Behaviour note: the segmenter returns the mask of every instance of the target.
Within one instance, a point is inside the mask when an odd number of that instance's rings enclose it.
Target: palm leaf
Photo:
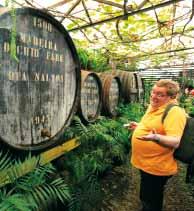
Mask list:
[[[71,197],[69,190],[69,187],[65,184],[63,179],[59,178],[55,180],[51,183],[51,185],[53,188],[57,197],[61,200],[60,201],[64,203],[64,202],[69,200]]]
[[[71,197],[70,193],[69,188],[65,183],[64,185],[64,180],[60,178],[59,178],[49,183],[51,184],[44,184],[36,187],[32,189],[28,195],[32,195],[31,196],[36,202],[39,206],[43,207],[47,207],[52,203],[56,202],[57,198],[58,199],[63,203],[67,202]]]
[[[9,152],[6,152],[6,153],[2,151],[0,151],[0,171],[1,171],[10,167],[12,163],[11,156]]]
[[[23,198],[22,194],[13,194],[13,195],[5,197],[3,200],[1,198],[0,206],[0,210],[3,211],[30,211],[34,208],[36,208],[36,204],[34,203],[30,203],[30,204]]]
[[[39,158],[37,157],[31,157],[31,155],[30,155],[24,160],[26,161],[22,162],[19,160],[18,160],[14,162],[13,161],[11,165],[9,165],[9,168],[1,170],[0,173],[0,187],[3,186],[8,183],[13,182],[19,178],[20,177],[30,172],[34,169],[35,169],[38,164],[39,160]]]

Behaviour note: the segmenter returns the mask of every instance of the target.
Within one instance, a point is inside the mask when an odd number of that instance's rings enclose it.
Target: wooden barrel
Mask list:
[[[121,82],[121,90],[122,99],[123,97],[125,103],[130,103],[139,101],[138,100],[138,92],[137,81],[134,72],[123,71],[115,70],[117,71],[112,71],[113,74],[119,77],[119,78]]]
[[[17,149],[28,150],[40,150],[58,144],[60,139],[64,133],[64,129],[68,126],[74,114],[80,91],[81,78],[80,73],[79,62],[76,50],[71,38],[67,32],[61,24],[51,16],[42,11],[30,8],[20,8],[16,9],[16,53],[18,61],[12,59],[10,55],[11,43],[11,34],[9,30],[12,28],[13,21],[10,11],[4,8],[0,8],[0,59],[1,63],[0,70],[0,139],[9,145]]]
[[[96,73],[84,70],[82,70],[81,73],[81,92],[80,101],[78,109],[78,113],[82,120],[86,123],[91,123],[95,121],[99,117],[101,109],[102,103],[101,101],[102,97],[102,85],[99,77]]]
[[[143,103],[144,101],[144,87],[143,80],[137,71],[135,74],[134,72],[137,83],[138,95],[138,102]]]
[[[117,115],[117,110],[116,110],[120,101],[121,93],[121,83],[119,77],[116,76],[111,74],[112,73],[103,72],[105,73],[100,73],[99,75],[102,82],[102,111],[103,115],[105,115],[113,117]]]

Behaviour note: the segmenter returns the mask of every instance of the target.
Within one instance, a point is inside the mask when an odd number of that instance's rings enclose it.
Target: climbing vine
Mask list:
[[[8,7],[9,7],[10,4],[11,12],[10,10],[12,21],[11,35],[10,48],[10,55],[13,60],[17,62],[19,61],[17,57],[16,50],[16,35],[17,37],[16,28],[16,15],[15,4],[13,0],[6,0],[5,2],[5,6]]]

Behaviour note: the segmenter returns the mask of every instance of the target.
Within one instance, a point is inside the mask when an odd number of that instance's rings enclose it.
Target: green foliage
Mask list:
[[[66,158],[62,166],[69,172],[69,177],[62,178],[58,176],[54,178],[56,171],[51,164],[41,167],[38,164],[38,158],[32,159],[30,155],[29,155],[22,166],[22,161],[12,161],[8,162],[6,158],[10,156],[5,153],[5,158],[0,152],[1,164],[0,180],[8,174],[12,181],[12,183],[1,188],[0,195],[0,210],[22,210],[53,210],[57,208],[59,203],[63,205],[67,210],[67,203],[68,205],[68,210],[75,211],[79,211],[92,210],[93,205],[97,206],[101,203],[103,196],[100,187],[100,177],[102,176],[115,165],[121,165],[127,161],[130,148],[129,136],[130,132],[122,126],[122,125],[130,120],[139,120],[143,110],[138,104],[127,105],[121,105],[118,109],[120,116],[116,119],[110,119],[103,117],[97,122],[93,124],[84,125],[78,117],[75,117],[72,131],[69,129],[68,135],[72,136],[79,136],[80,146],[64,156]],[[32,165],[36,169],[32,172],[25,174]]]
[[[46,182],[41,183],[43,184],[38,184],[33,187],[32,189],[28,190],[28,192],[26,195],[26,197],[34,200],[38,206],[42,208],[42,210],[46,210],[49,206],[52,206],[57,207],[57,203],[59,199],[62,203],[66,203],[70,198],[70,194],[68,186],[65,184],[63,179],[61,178],[59,178],[52,181]]]
[[[11,35],[10,48],[10,55],[13,60],[17,62],[19,62],[19,61],[16,54],[17,54],[16,51],[16,34],[17,36],[16,29],[16,17],[15,2],[12,0],[6,0],[5,3],[5,4],[8,8],[9,4],[11,4],[11,12],[10,10],[12,21]]]
[[[68,206],[69,210],[70,211],[80,211],[93,210],[93,206],[98,207],[98,204],[100,204],[102,200],[101,190],[100,189],[100,185],[98,181],[98,178],[94,175],[92,175],[81,183],[77,185],[72,199]]]
[[[10,2],[10,0],[5,0],[5,5],[7,8]]]
[[[127,64],[123,63],[121,63],[117,64],[116,68],[120,70],[128,71],[135,72],[133,71],[138,71],[137,64],[138,63],[134,60],[132,61],[128,64],[127,62]]]
[[[0,175],[0,187],[3,186],[8,183],[12,181],[13,182],[19,178],[21,176],[31,171],[31,169],[37,168],[36,167],[38,163],[39,159],[34,157],[32,158],[30,154],[29,154],[23,162],[20,160],[9,159],[5,161],[5,165],[7,162],[7,166],[1,165],[5,167],[3,168],[1,168]],[[6,156],[10,155],[10,158],[11,156],[10,153],[5,153],[2,151],[2,157],[3,155],[4,154],[6,158]],[[2,162],[6,159],[2,158]],[[9,168],[6,167],[9,166]]]
[[[92,210],[92,207],[100,202],[102,198],[101,197],[100,186],[97,174],[93,173],[95,172],[97,173],[102,166],[104,166],[97,158],[101,158],[102,154],[101,150],[92,151],[91,154],[86,152],[87,153],[84,153],[82,148],[82,154],[79,149],[75,151],[77,152],[70,152],[67,156],[66,162],[63,164],[64,168],[70,172],[70,177],[69,175],[70,181],[69,181],[72,185],[72,197],[70,201],[68,206],[70,211]]]
[[[194,80],[192,78],[184,77],[180,77],[178,81],[179,82],[182,89],[186,88],[184,87],[193,86],[194,88]]]
[[[100,146],[104,148],[103,151],[107,156],[107,152],[109,152],[109,158],[118,157],[123,158],[122,155],[123,155],[125,150],[124,148],[128,146],[128,138],[129,132],[123,128],[123,122],[119,122],[119,118],[118,120],[112,120],[104,118],[103,118],[97,123],[88,125],[88,127],[84,126],[78,118],[75,124],[76,130],[78,133],[79,138],[80,136],[81,147],[87,145],[87,149],[89,153],[94,146]],[[85,146],[84,149],[86,150]],[[126,151],[128,150],[127,148]]]
[[[101,50],[87,50],[80,48],[78,48],[78,54],[81,66],[82,69],[86,69],[98,72],[103,72],[104,70],[108,69],[108,59]]]
[[[79,59],[81,66],[82,69],[88,69],[89,58],[87,52],[84,50],[80,48],[77,49]]]
[[[12,2],[11,14],[13,25],[12,23],[11,36],[11,43],[10,47],[11,45],[11,50],[10,55],[11,53],[11,58],[15,60],[17,62],[19,61],[16,55],[16,12],[13,4]]]
[[[185,111],[191,116],[194,117],[194,97],[192,96],[182,95],[181,100],[181,104],[180,104],[184,109],[185,107]]]
[[[170,20],[172,16],[173,12],[173,7],[166,7],[162,9],[161,9],[159,13],[158,11],[159,19],[160,17],[159,21],[161,22],[164,22]]]
[[[176,5],[172,4],[167,7],[162,7],[158,10],[152,10],[152,12],[141,12],[134,15],[130,15],[126,18],[122,18],[115,21],[108,22],[84,29],[79,35],[82,33],[83,36],[79,36],[78,46],[83,48],[92,49],[107,49],[110,58],[121,64],[130,57],[134,59],[138,68],[142,61],[149,61],[144,64],[149,67],[164,66],[168,60],[168,64],[172,64],[173,60],[180,60],[183,64],[186,58],[188,59],[187,53],[179,51],[174,55],[168,53],[156,54],[160,52],[176,51],[176,50],[189,47],[189,43],[185,42],[185,37],[177,41],[175,37],[182,34],[184,26],[184,24],[179,24],[180,20],[175,15],[177,9]],[[90,10],[90,17],[95,20],[97,17],[98,21],[109,19],[123,14],[123,10],[116,7],[104,4],[99,4],[94,10]],[[147,7],[151,7],[161,3],[161,0],[156,0],[152,1],[143,2],[143,7],[139,9],[140,2],[131,1],[129,5],[132,9],[132,11],[139,10]],[[81,25],[85,25],[87,22],[76,20],[67,26],[68,30]],[[184,36],[188,37],[192,37],[192,31],[193,27],[192,24],[188,24],[184,32]],[[80,13],[80,18],[85,17],[85,13]],[[123,6],[123,1],[118,0],[119,4]],[[149,57],[144,57],[146,53]],[[126,12],[130,14],[130,10]],[[168,38],[172,36],[172,40]],[[160,38],[164,38],[165,42]],[[185,16],[182,13],[182,18]]]
[[[0,210],[3,211],[30,211],[35,208],[37,208],[35,203],[30,203],[24,198],[22,194],[18,194],[16,193],[12,195],[10,195],[4,191],[0,191]]]
[[[146,104],[147,103],[149,102],[151,90],[154,84],[154,82],[148,81],[144,81],[144,88],[145,94],[144,95]]]
[[[105,56],[105,55],[102,54],[100,50],[93,50],[95,51],[90,51],[89,58],[90,63],[89,64],[89,69],[99,72],[102,72],[108,68],[107,59]]]
[[[9,152],[8,151],[6,152],[0,151],[0,171],[5,170],[3,169],[8,169],[11,165],[12,164],[12,160]]]
[[[193,116],[194,113],[193,108],[193,102],[192,98],[189,98],[188,95],[185,94],[185,88],[189,86],[193,86],[194,88],[194,80],[192,78],[184,77],[180,77],[178,80],[178,81],[180,85],[181,90],[181,94],[179,98],[180,106],[186,109],[186,112],[189,113],[191,112]]]
[[[56,207],[59,201],[64,204],[71,198],[69,187],[66,184],[63,179],[59,177],[54,179],[52,175],[56,174],[56,170],[51,164],[43,167],[38,166],[39,157],[32,159],[30,154],[23,163],[19,160],[13,160],[7,161],[8,154],[0,151],[1,157],[1,165],[0,178],[1,186],[8,178],[13,182],[8,185],[1,187],[0,194],[0,210],[4,210],[8,211],[17,210],[25,211],[32,210],[47,210],[47,208],[55,206]],[[35,168],[35,170],[27,174],[25,173],[29,172],[29,169],[32,169]]]
[[[63,167],[70,172],[69,179],[70,177],[70,183],[72,183],[72,187],[73,197],[69,204],[69,210],[78,211],[92,210],[93,206],[99,204],[102,199],[102,194],[100,190],[100,183],[99,179],[109,170],[113,168],[116,165],[120,165],[125,163],[128,159],[128,155],[130,148],[130,144],[129,139],[130,133],[127,129],[123,127],[123,124],[129,122],[130,120],[139,121],[144,111],[144,109],[138,104],[132,104],[130,105],[120,105],[118,109],[119,115],[118,119],[109,119],[102,116],[97,122],[92,124],[84,125],[78,117],[74,117],[74,123],[72,129],[74,132],[75,136],[79,136],[79,141],[81,145],[73,151],[65,155],[66,159],[64,159],[63,163]]]
[[[121,121],[124,123],[126,123],[130,121],[135,121],[139,122],[145,111],[145,109],[143,105],[138,103],[131,103],[133,104],[123,105],[121,103],[119,110],[119,111],[121,118],[119,119],[125,119]]]

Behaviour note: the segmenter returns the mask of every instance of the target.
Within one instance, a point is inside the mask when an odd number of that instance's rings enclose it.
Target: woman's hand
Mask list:
[[[138,125],[138,123],[134,121],[129,122],[131,123],[125,124],[124,123],[124,127],[128,128],[130,130],[134,130]]]
[[[150,134],[136,138],[141,140],[150,141],[159,142],[160,140],[159,134],[156,133],[156,130],[157,129],[153,128]]]
[[[156,141],[160,138],[158,138],[158,134],[152,134],[154,133],[146,135],[145,136],[137,137],[137,139],[148,141]]]

